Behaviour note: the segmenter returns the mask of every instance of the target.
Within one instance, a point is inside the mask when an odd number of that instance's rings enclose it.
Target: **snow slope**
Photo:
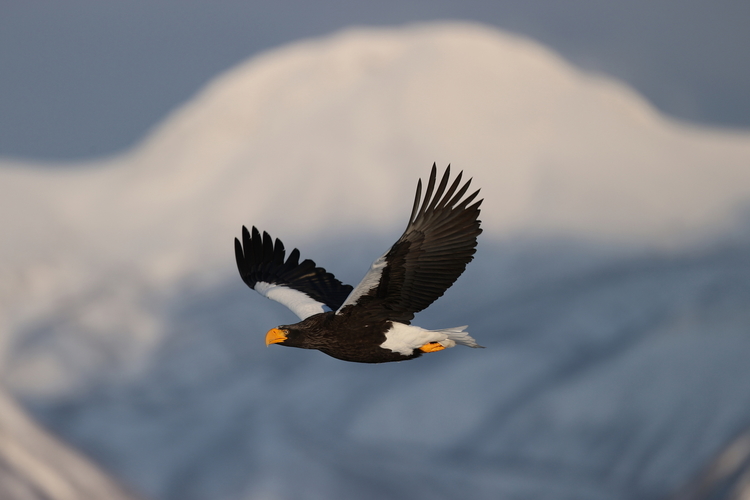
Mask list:
[[[100,470],[83,457],[36,425],[26,414],[4,391],[0,391],[0,498],[6,500],[135,500],[132,496]]]
[[[749,424],[750,258],[745,212],[750,195],[750,133],[702,129],[664,119],[630,90],[614,81],[581,72],[535,43],[476,25],[438,24],[374,30],[358,29],[277,49],[221,75],[127,155],[82,165],[56,166],[4,164],[0,170],[0,227],[5,235],[0,264],[0,369],[4,380],[45,422],[153,498],[532,498],[659,498],[681,485],[733,436]],[[242,224],[255,224],[353,284],[396,237],[406,222],[417,178],[426,176],[433,161],[465,170],[483,190],[483,235],[476,261],[440,304],[416,319],[425,328],[467,324],[486,351],[454,350],[408,363],[371,367],[348,364],[292,349],[260,349],[264,330],[292,319],[286,310],[251,294],[235,275],[231,243]]]

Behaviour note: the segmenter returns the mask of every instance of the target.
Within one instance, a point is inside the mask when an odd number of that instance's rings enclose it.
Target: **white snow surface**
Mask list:
[[[156,499],[425,498],[660,499],[688,481],[724,444],[750,424],[750,249],[746,210],[750,195],[750,132],[701,128],[664,119],[628,87],[602,76],[583,73],[535,42],[473,24],[441,23],[386,29],[357,29],[272,50],[219,76],[126,155],[75,165],[34,165],[6,160],[0,166],[0,371],[2,382],[51,428],[98,460],[136,490]],[[292,313],[247,289],[236,274],[232,242],[243,224],[259,226],[346,282],[356,284],[374,259],[396,240],[407,223],[417,179],[426,177],[433,161],[465,172],[482,191],[483,236],[465,276],[415,322],[432,330],[465,323],[484,350],[450,349],[409,362],[373,366],[344,363],[315,352],[262,345],[265,330],[295,320]]]

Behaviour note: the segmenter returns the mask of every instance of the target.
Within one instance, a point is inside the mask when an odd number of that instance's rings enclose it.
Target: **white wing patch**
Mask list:
[[[315,314],[330,311],[330,308],[323,303],[313,299],[303,292],[281,285],[258,281],[254,287],[257,292],[266,297],[280,303],[288,308],[303,320]]]
[[[470,347],[480,347],[472,337],[465,330],[467,326],[456,327],[438,330],[427,330],[417,326],[402,324],[404,323],[393,322],[391,328],[385,333],[386,337],[386,341],[379,346],[404,355],[412,355],[414,350],[430,342],[438,342],[446,348],[454,347],[457,343]]]
[[[345,301],[337,311],[337,315],[345,306],[356,304],[357,300],[363,295],[367,293],[374,288],[378,286],[383,270],[387,264],[386,259],[384,254],[373,262],[369,270],[359,284],[354,288]]]

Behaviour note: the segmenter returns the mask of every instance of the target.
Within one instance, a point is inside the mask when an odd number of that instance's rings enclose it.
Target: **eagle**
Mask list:
[[[414,314],[423,310],[444,294],[463,272],[475,254],[478,236],[482,231],[478,218],[482,199],[475,202],[479,189],[464,198],[472,179],[461,184],[463,171],[450,183],[450,164],[437,185],[437,167],[433,164],[423,201],[421,178],[418,182],[412,210],[405,232],[387,252],[375,260],[356,288],[343,283],[309,259],[300,262],[300,252],[295,248],[285,260],[285,246],[266,232],[262,234],[253,226],[250,232],[243,225],[241,241],[235,237],[236,262],[242,280],[255,291],[286,306],[301,319],[299,323],[279,326],[267,331],[265,343],[308,349],[315,349],[340,360],[364,363],[378,363],[408,360],[460,344],[475,348],[481,347],[465,330],[466,326],[431,331],[411,324]]]

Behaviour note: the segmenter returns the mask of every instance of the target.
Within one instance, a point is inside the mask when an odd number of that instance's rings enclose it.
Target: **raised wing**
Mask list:
[[[343,284],[324,269],[316,266],[314,262],[308,259],[299,263],[300,252],[295,248],[285,262],[285,250],[282,242],[278,239],[274,241],[265,231],[262,237],[254,226],[251,233],[243,225],[242,232],[242,243],[235,237],[235,252],[239,273],[246,284],[261,294],[286,306],[302,319],[318,313],[338,309],[352,290],[352,286]]]
[[[478,218],[482,199],[470,205],[478,194],[479,189],[462,200],[469,187],[471,179],[461,186],[462,171],[448,188],[450,164],[435,191],[437,171],[434,163],[423,202],[420,205],[422,185],[421,179],[418,183],[413,209],[406,230],[397,242],[382,256],[375,261],[366,275],[336,313],[344,314],[353,306],[364,313],[368,310],[387,315],[390,320],[408,323],[413,319],[415,313],[425,309],[448,289],[464,271],[466,266],[473,258],[477,242],[477,236],[482,232]]]

